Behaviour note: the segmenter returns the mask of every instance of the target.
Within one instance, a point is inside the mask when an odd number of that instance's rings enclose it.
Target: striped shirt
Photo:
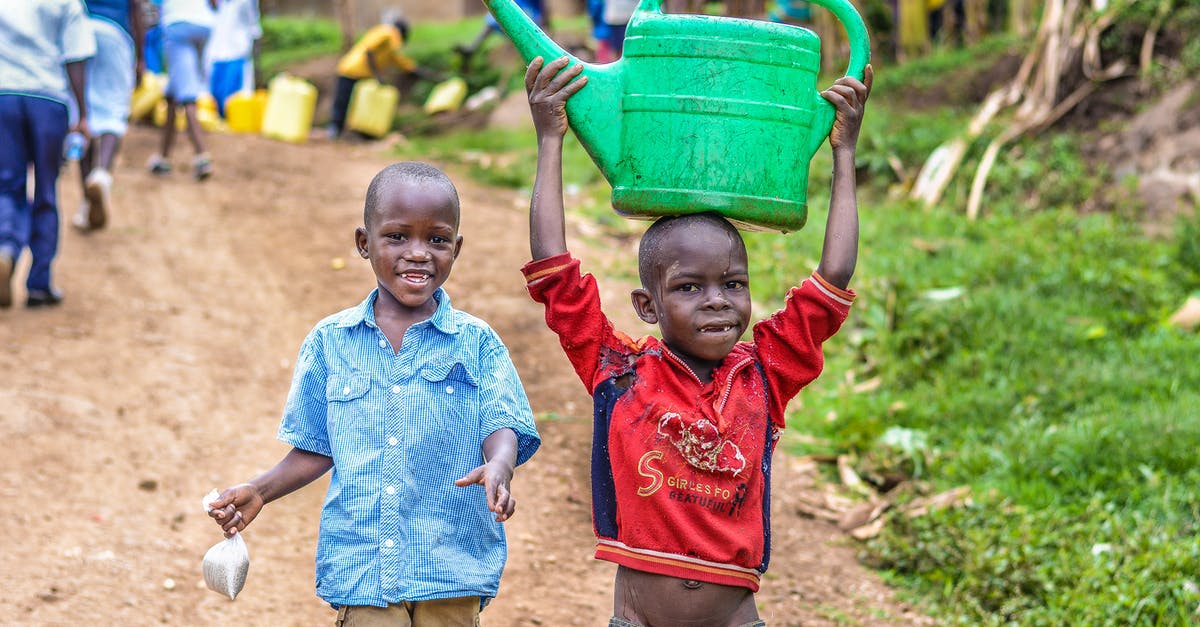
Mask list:
[[[329,489],[322,510],[316,560],[317,594],[336,608],[343,605],[385,606],[390,603],[468,596],[495,597],[508,552],[503,528],[487,508],[483,486],[456,487],[452,482],[482,463],[482,440],[499,429],[511,428],[518,436],[518,465],[527,460],[541,444],[529,404],[509,353],[496,333],[482,320],[453,309],[444,290],[436,290],[437,309],[431,318],[407,329],[398,355],[374,321],[375,290],[358,306],[330,316],[316,325],[301,347],[278,438],[300,449],[331,457],[334,463]]]

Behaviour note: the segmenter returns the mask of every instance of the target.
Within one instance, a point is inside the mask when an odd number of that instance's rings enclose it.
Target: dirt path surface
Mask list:
[[[207,490],[244,480],[273,465],[287,449],[274,438],[299,343],[317,319],[358,302],[374,284],[368,265],[353,254],[352,231],[360,222],[362,192],[387,159],[378,146],[286,145],[251,136],[213,136],[217,176],[202,185],[190,180],[183,151],[170,178],[155,179],[141,169],[155,140],[152,129],[134,128],[126,144],[108,230],[85,236],[65,226],[56,276],[68,299],[54,310],[24,310],[24,260],[14,282],[18,306],[0,313],[0,437],[6,446],[0,465],[0,490],[9,507],[0,521],[0,624],[330,625],[335,614],[314,595],[313,556],[325,479],[269,506],[246,534],[252,561],[246,588],[234,603],[203,587],[200,558],[221,536],[199,507]],[[524,201],[513,191],[482,188],[450,169],[462,193],[464,250],[447,287],[456,306],[487,319],[509,345],[538,415],[545,445],[514,481],[520,510],[507,525],[512,551],[498,598],[483,614],[484,625],[604,625],[610,612],[613,566],[593,559],[588,501],[589,400],[542,321],[541,308],[527,298],[518,269],[528,256]],[[912,624],[918,617],[854,559],[854,547],[830,525],[801,517],[789,501],[790,459],[776,456],[773,560],[758,602],[772,625]],[[610,313],[633,334],[649,332],[623,311],[628,287],[608,281]],[[571,243],[592,269],[624,249],[590,249],[572,232]],[[60,182],[64,222],[79,201],[73,171]]]

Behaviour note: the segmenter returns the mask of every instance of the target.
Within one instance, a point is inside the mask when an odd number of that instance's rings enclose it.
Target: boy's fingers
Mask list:
[[[525,84],[527,91],[532,91],[537,77],[543,64],[543,58],[539,56],[532,59],[527,68],[525,78]]]
[[[569,62],[568,58],[564,56],[554,60],[544,66],[538,74],[535,85],[536,90],[544,90],[549,83]]]
[[[477,467],[461,478],[455,481],[454,484],[459,487],[463,487],[475,484],[480,482],[482,475],[482,467]]]
[[[864,68],[864,78],[863,82],[866,88],[867,93],[869,94],[871,90],[873,83],[874,72],[873,67],[870,63]]]
[[[821,93],[822,96],[839,110],[850,106],[844,95],[840,93],[833,88],[831,88]]]
[[[576,93],[586,85],[588,80],[588,76],[584,76],[568,84],[559,92],[566,97],[570,97]]]
[[[553,78],[547,86],[550,91],[560,91],[564,85],[579,75],[583,69],[582,65],[577,64],[562,71]]]

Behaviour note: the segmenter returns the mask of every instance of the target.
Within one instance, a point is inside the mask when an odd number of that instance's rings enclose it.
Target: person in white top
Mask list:
[[[26,0],[5,3],[0,15],[0,308],[12,307],[12,280],[15,261],[27,246],[33,258],[27,280],[27,307],[53,306],[61,303],[63,295],[51,282],[51,266],[58,249],[59,223],[56,188],[69,122],[67,99],[72,96],[79,112],[73,130],[88,136],[88,110],[86,98],[86,60],[95,54],[95,37],[81,0]],[[33,199],[28,199],[27,172],[32,165],[34,177]]]
[[[205,65],[209,78],[209,90],[216,101],[219,113],[224,116],[224,103],[228,97],[240,91],[252,91],[255,87],[253,60],[255,43],[262,35],[257,0],[223,0],[218,7],[215,21],[205,54]]]
[[[213,174],[212,160],[205,148],[203,133],[199,123],[196,108],[196,99],[206,91],[203,68],[201,63],[203,51],[206,46],[216,19],[217,0],[163,0],[160,12],[163,37],[163,49],[167,62],[168,81],[165,93],[168,109],[159,153],[151,156],[148,167],[153,174],[165,175],[171,172],[169,157],[175,134],[176,106],[182,106],[187,122],[187,135],[194,150],[193,173],[197,180],[204,180]]]

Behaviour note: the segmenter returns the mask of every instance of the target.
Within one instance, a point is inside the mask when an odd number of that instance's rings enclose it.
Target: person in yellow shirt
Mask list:
[[[338,75],[329,128],[331,138],[338,138],[344,130],[350,101],[355,84],[362,79],[373,78],[381,83],[386,83],[386,74],[397,70],[405,74],[421,74],[416,63],[401,51],[408,38],[409,30],[407,22],[401,18],[394,21],[377,25],[368,30],[339,61],[337,68]]]

